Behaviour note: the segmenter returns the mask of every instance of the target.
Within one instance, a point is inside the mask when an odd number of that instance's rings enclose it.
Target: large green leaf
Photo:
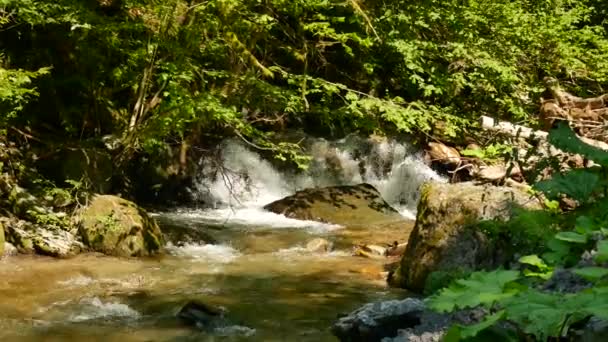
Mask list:
[[[450,312],[457,309],[476,307],[480,305],[490,305],[498,301],[513,296],[519,289],[511,289],[505,286],[519,278],[519,272],[515,271],[500,270],[496,270],[491,272],[476,272],[471,274],[468,278],[458,280],[451,284],[448,288],[441,290],[438,294],[433,296],[428,299],[429,306],[434,310],[441,312]]]
[[[527,333],[534,335],[538,340],[543,341],[552,336],[555,337],[560,335],[560,331],[569,316],[572,312],[572,308],[567,305],[569,303],[566,297],[560,294],[546,293],[540,292],[536,290],[529,290],[507,299],[502,303],[507,313],[506,315],[508,319],[516,323]]]
[[[521,257],[518,261],[523,264],[533,266],[537,270],[524,269],[524,275],[530,277],[538,277],[545,280],[550,279],[553,273],[553,269],[546,264],[543,260],[536,255],[530,255]]]
[[[550,179],[539,182],[534,185],[534,188],[542,192],[550,198],[559,198],[562,194],[581,202],[585,202],[589,200],[594,192],[598,190],[598,186],[600,183],[600,178],[598,174],[590,170],[582,169],[578,169],[562,174],[556,174]]]
[[[525,332],[533,335],[539,340],[545,340],[549,337],[557,337],[567,332],[569,326],[585,318],[593,315],[604,319],[608,319],[608,288],[596,288],[573,294],[548,293],[532,290],[521,292],[516,296],[506,299],[501,303],[506,312],[506,319],[519,325]]]
[[[476,337],[483,331],[493,326],[505,316],[505,312],[506,311],[502,310],[491,315],[485,317],[485,319],[479,323],[467,326],[459,325],[455,325],[450,328],[446,334],[443,339],[444,342],[456,342],[464,340],[472,340]]]
[[[585,267],[583,268],[573,269],[573,273],[574,273],[590,281],[596,281],[607,276],[608,274],[608,268],[596,267]]]
[[[603,240],[598,242],[597,247],[597,253],[594,259],[598,262],[604,262],[608,261],[608,240]]]
[[[583,244],[587,242],[587,237],[588,236],[573,232],[561,232],[557,234],[556,234],[555,238],[559,240],[574,243]]]
[[[548,139],[551,144],[565,152],[581,155],[603,166],[608,166],[608,152],[596,147],[587,144],[580,140],[568,125],[562,123],[555,129],[551,130]]]

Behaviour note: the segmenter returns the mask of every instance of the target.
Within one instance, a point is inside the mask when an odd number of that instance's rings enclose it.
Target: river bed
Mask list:
[[[186,244],[182,246],[169,246],[167,255],[156,259],[116,258],[94,254],[85,254],[65,260],[30,256],[13,256],[0,259],[0,341],[320,341],[336,341],[328,329],[337,317],[369,301],[402,297],[404,292],[387,288],[383,266],[388,260],[377,260],[351,256],[350,246],[362,240],[379,241],[404,234],[412,223],[398,224],[381,232],[360,227],[348,228],[306,221],[298,221],[252,208],[230,213],[224,210],[185,210],[155,215],[164,230],[179,226],[203,230],[216,240],[215,244]],[[211,333],[184,326],[174,316],[188,300],[198,300],[224,308],[233,324]],[[335,243],[337,249],[329,253],[313,253],[304,248],[306,242],[316,237],[323,237]]]

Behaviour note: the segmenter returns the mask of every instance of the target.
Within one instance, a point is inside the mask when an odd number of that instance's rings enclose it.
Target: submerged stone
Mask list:
[[[307,243],[306,245],[306,249],[311,252],[318,253],[324,253],[329,252],[331,251],[333,247],[333,243],[325,239],[321,238],[315,238]]]
[[[355,225],[378,224],[398,220],[403,220],[402,216],[384,200],[378,190],[371,185],[366,183],[350,186],[336,186],[320,188],[312,188],[299,191],[292,195],[266,205],[263,209],[291,218],[303,220],[311,220],[348,226]]]
[[[160,229],[154,219],[150,218],[144,210],[132,202],[116,196],[106,195],[97,195],[92,198],[89,205],[80,211],[77,220],[81,235],[86,246],[95,251],[117,256],[146,256],[155,254],[160,252],[164,244],[164,240]]]
[[[207,330],[212,330],[227,325],[224,313],[224,311],[216,307],[214,307],[199,301],[190,301],[178,312],[177,317],[186,324],[189,325],[195,326],[200,329]]]

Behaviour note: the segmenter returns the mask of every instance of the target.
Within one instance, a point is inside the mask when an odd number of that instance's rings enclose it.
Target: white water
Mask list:
[[[272,201],[266,202],[260,201],[260,204],[253,202],[230,208],[202,209],[183,209],[162,215],[166,217],[174,217],[180,219],[186,219],[202,221],[211,225],[226,225],[247,227],[252,226],[261,226],[269,228],[305,228],[315,232],[322,232],[329,231],[340,228],[340,226],[313,221],[300,220],[288,218],[283,215],[279,215],[262,209],[263,205]],[[243,205],[250,205],[248,207]]]
[[[203,172],[199,182],[193,192],[200,199],[212,205],[215,210],[194,211],[187,214],[201,216],[208,220],[233,224],[260,225],[279,227],[314,227],[319,228],[318,224],[293,220],[263,211],[261,207],[271,202],[292,194],[304,188],[337,185],[350,185],[366,182],[375,186],[387,201],[405,217],[414,218],[420,187],[423,182],[430,180],[444,180],[425,164],[420,153],[407,144],[394,141],[375,138],[364,139],[351,136],[344,139],[332,142],[320,139],[308,145],[308,151],[314,158],[308,171],[296,174],[289,174],[279,171],[268,161],[263,159],[255,152],[236,141],[227,141],[222,144],[220,161],[203,160]]]
[[[124,318],[135,319],[139,318],[141,314],[128,306],[128,305],[116,302],[104,302],[95,296],[94,298],[86,298],[80,301],[81,308],[79,313],[71,315],[72,316],[68,319],[73,322],[80,322],[93,319],[104,318],[106,319],[111,318]]]
[[[217,263],[222,264],[229,263],[241,256],[241,253],[229,246],[208,244],[203,245],[197,244],[186,244],[182,246],[178,246],[168,245],[166,248],[169,253],[176,256],[185,257],[210,263]]]

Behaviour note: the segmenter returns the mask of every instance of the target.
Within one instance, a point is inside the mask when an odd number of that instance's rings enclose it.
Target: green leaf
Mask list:
[[[464,338],[469,338],[477,336],[480,332],[494,325],[499,321],[505,317],[506,311],[502,310],[488,316],[482,321],[476,324],[461,327],[460,336]]]
[[[555,175],[550,179],[539,182],[534,185],[534,188],[542,192],[550,198],[557,198],[561,195],[566,195],[580,202],[585,202],[589,200],[591,196],[598,188],[600,179],[598,173],[583,169],[577,169],[567,173]]]
[[[518,260],[520,263],[532,266],[538,269],[537,271],[533,271],[528,269],[523,270],[523,274],[528,277],[538,277],[545,280],[550,279],[553,273],[552,268],[547,265],[543,260],[536,255],[531,255],[527,256],[523,256]]]
[[[603,278],[607,275],[608,275],[608,270],[607,268],[597,267],[585,267],[583,268],[573,269],[572,272],[590,281],[594,282]]]
[[[608,152],[596,147],[587,144],[580,140],[568,125],[562,123],[555,129],[551,130],[548,137],[549,142],[556,147],[566,152],[581,155],[603,166],[608,166]]]
[[[593,219],[592,219],[587,216],[581,216],[576,219],[576,229],[575,227],[576,232],[580,233],[581,234],[587,234],[591,233],[596,230],[596,225]]]
[[[597,253],[595,257],[595,261],[601,263],[608,261],[608,240],[603,240],[598,242],[597,247]]]
[[[524,256],[522,257],[518,260],[520,263],[529,265],[534,266],[542,270],[547,269],[548,267],[544,261],[536,255],[527,255],[529,256]]]
[[[569,311],[563,304],[565,298],[559,294],[542,293],[536,290],[529,290],[507,299],[502,303],[505,308],[507,319],[516,323],[522,328],[524,332],[534,335],[539,340],[544,341],[550,336],[559,336],[561,328],[568,317]]]
[[[561,232],[557,234],[556,234],[555,238],[559,240],[568,242],[577,243],[583,244],[587,242],[587,237],[588,236],[573,232]]]
[[[457,280],[448,287],[428,299],[429,306],[434,310],[440,312],[450,312],[456,309],[470,308],[482,305],[491,305],[497,301],[510,297],[520,290],[517,288],[511,288],[507,289],[507,285],[519,278],[519,272],[515,271],[496,270],[491,272],[476,272],[471,274],[468,278]]]

